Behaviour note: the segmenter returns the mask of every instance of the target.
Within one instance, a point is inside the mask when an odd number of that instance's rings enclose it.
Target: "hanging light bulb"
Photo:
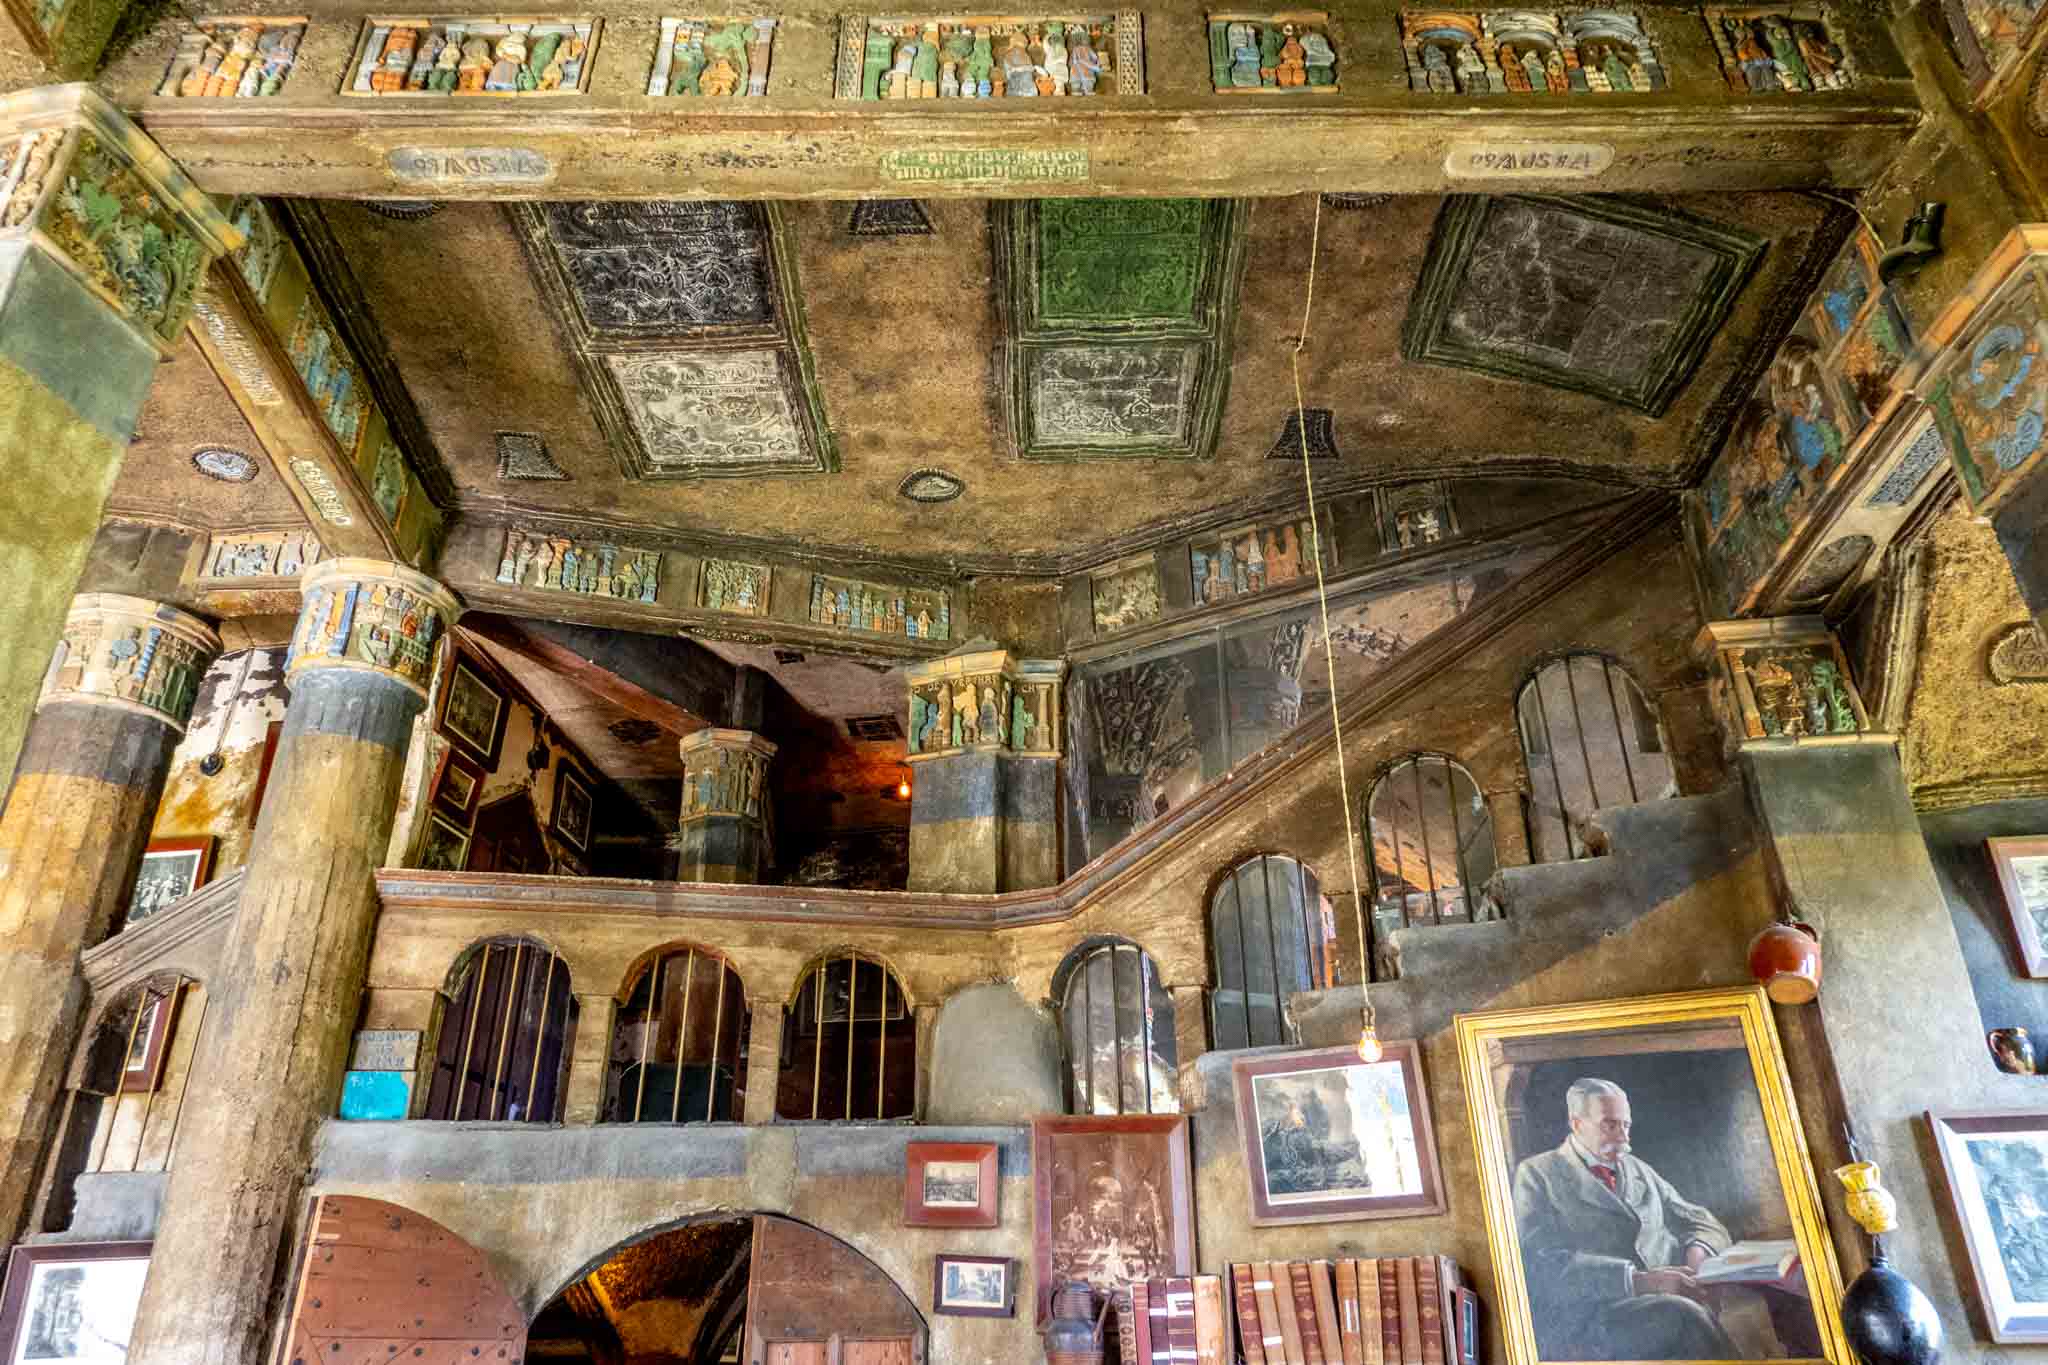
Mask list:
[[[1380,1061],[1383,1056],[1383,1048],[1377,1032],[1373,1011],[1368,1007],[1361,1014],[1361,1027],[1357,1049],[1358,1055],[1362,1063],[1371,1064]]]
[[[912,792],[908,767],[905,767],[895,789],[897,799],[907,801],[911,798]]]

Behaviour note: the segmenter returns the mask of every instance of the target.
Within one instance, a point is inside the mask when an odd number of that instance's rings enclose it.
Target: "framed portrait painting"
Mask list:
[[[446,685],[441,716],[441,730],[488,771],[495,768],[498,750],[504,731],[508,710],[506,697],[466,655],[457,654]]]
[[[1239,1125],[1250,1183],[1250,1221],[1255,1227],[1442,1213],[1446,1206],[1416,1043],[1387,1042],[1379,1062],[1362,1063],[1354,1046],[1276,1055],[1262,1053],[1235,1059],[1233,1069]]]
[[[933,1311],[944,1315],[1014,1317],[1013,1263],[1009,1258],[942,1254],[934,1260]]]
[[[588,852],[593,804],[591,785],[571,763],[565,761],[559,764],[556,777],[552,823],[557,833],[579,852]]]
[[[1759,986],[1458,1016],[1456,1024],[1508,1365],[1609,1360],[1644,1362],[1797,1360],[1855,1365],[1839,1321],[1840,1277],[1766,997]]]
[[[2048,1225],[2039,1211],[2048,1209],[2048,1112],[1928,1112],[1927,1119],[1941,1158],[1953,1212],[1969,1254],[1978,1304],[1991,1340],[2002,1343],[2048,1343]]]
[[[421,870],[460,872],[466,870],[472,831],[452,820],[439,809],[429,811],[428,824],[417,862]]]
[[[1037,1319],[1046,1316],[1053,1288],[1065,1280],[1081,1280],[1108,1294],[1132,1279],[1194,1274],[1194,1237],[1187,1120],[1182,1115],[1124,1115],[1120,1116],[1039,1116],[1032,1119],[1034,1207],[1033,1232]]]
[[[998,1225],[998,1145],[993,1143],[910,1142],[906,1147],[904,1226],[992,1228]]]
[[[1987,838],[1986,850],[1993,863],[2026,975],[2033,977],[2048,977],[2048,837]]]
[[[0,1361],[7,1365],[123,1365],[147,1270],[151,1244],[147,1242],[104,1242],[15,1246],[10,1255],[0,1301]]]
[[[140,923],[188,895],[206,882],[210,873],[215,841],[211,834],[153,840],[147,845],[130,899],[125,923],[130,926]]]

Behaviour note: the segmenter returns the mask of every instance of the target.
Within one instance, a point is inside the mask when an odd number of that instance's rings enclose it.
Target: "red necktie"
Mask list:
[[[1589,1168],[1596,1177],[1610,1192],[1618,1195],[1617,1178],[1617,1172],[1612,1166],[1594,1164]]]

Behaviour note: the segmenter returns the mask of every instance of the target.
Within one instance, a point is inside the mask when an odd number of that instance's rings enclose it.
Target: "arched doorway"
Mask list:
[[[529,1357],[605,1365],[905,1365],[922,1365],[926,1358],[926,1325],[913,1303],[881,1268],[838,1239],[796,1220],[766,1214],[715,1216],[687,1221],[628,1242],[585,1270],[543,1307],[529,1328]]]

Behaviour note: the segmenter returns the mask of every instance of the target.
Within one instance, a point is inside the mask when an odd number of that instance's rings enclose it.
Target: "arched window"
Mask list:
[[[422,1116],[427,1119],[555,1122],[559,1119],[577,1014],[568,968],[550,949],[530,939],[503,936],[477,944],[460,960],[441,996],[440,1023],[427,1099]]]
[[[1176,1083],[1177,1046],[1173,1005],[1149,956],[1134,943],[1100,939],[1075,950],[1056,974],[1070,1113],[1103,1115],[1179,1112]]]
[[[1469,772],[1454,760],[1441,754],[1415,753],[1391,763],[1375,778],[1367,798],[1367,822],[1373,849],[1374,927],[1380,932],[1409,925],[1474,919],[1479,893],[1496,868],[1493,832],[1488,805]]]
[[[739,1121],[744,1112],[749,1015],[739,974],[718,953],[691,945],[668,947],[632,974],[615,1019],[607,1061],[604,1121],[677,1123]]]
[[[1542,663],[1523,684],[1517,699],[1518,728],[1529,777],[1531,854],[1535,861],[1567,860],[1588,855],[1583,824],[1596,809],[1670,796],[1676,790],[1656,717],[1637,686],[1620,664],[1599,653],[1578,651]]]
[[[1326,946],[1334,925],[1313,873],[1296,859],[1283,855],[1257,855],[1234,867],[1212,891],[1209,910],[1210,938],[1215,984],[1210,996],[1211,1038],[1218,1051],[1296,1042],[1283,1011],[1290,994],[1328,985]]]
[[[785,1012],[776,1110],[777,1118],[804,1120],[880,1120],[912,1117],[915,1104],[916,1026],[912,1008],[895,973],[881,959],[852,950],[836,950],[809,967]]]

